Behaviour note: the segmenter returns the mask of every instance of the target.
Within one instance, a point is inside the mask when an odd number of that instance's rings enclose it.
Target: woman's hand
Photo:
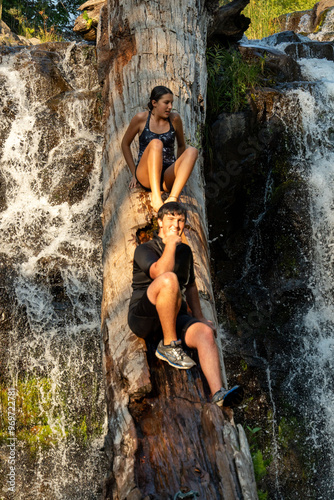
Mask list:
[[[134,175],[131,179],[130,184],[129,182],[129,187],[130,189],[134,189],[137,185],[138,187],[138,182],[135,176]]]

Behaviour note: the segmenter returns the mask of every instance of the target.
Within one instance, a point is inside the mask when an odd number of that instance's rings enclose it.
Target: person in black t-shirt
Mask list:
[[[183,206],[176,202],[167,202],[158,211],[159,232],[149,241],[138,246],[135,250],[133,268],[132,296],[129,307],[128,322],[131,329],[137,336],[146,339],[161,330],[163,338],[159,343],[155,354],[160,359],[179,369],[190,369],[197,363],[182,350],[182,344],[197,350],[201,367],[213,395],[212,401],[220,406],[234,406],[242,401],[242,389],[238,386],[228,390],[222,386],[221,370],[218,351],[215,339],[215,329],[213,323],[203,316],[194,274],[193,257],[190,247],[180,241],[186,220],[186,211]]]

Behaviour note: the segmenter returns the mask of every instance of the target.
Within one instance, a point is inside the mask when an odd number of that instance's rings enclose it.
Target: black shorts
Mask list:
[[[162,339],[162,332],[159,317],[155,305],[151,303],[147,296],[147,289],[144,294],[138,302],[131,307],[130,307],[128,315],[128,323],[131,330],[139,337],[145,339],[159,332]],[[176,321],[176,328],[177,338],[185,342],[185,334],[187,330],[192,324],[201,322],[194,317],[188,314],[186,308],[186,304],[183,302]]]
[[[163,191],[164,175],[166,169],[174,163],[175,163],[175,159],[174,162],[170,164],[163,164],[162,173],[161,171],[160,187],[161,191]],[[151,189],[146,187],[141,184],[137,177],[137,174],[136,174],[139,161],[139,159],[135,167],[135,177],[139,185],[145,190],[149,192],[151,191]]]

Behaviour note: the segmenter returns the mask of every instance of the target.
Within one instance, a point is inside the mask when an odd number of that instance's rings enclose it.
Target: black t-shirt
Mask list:
[[[151,265],[159,259],[164,251],[165,245],[160,237],[155,232],[153,239],[147,242],[140,244],[136,249],[134,254],[133,269],[133,280],[132,284],[133,292],[130,302],[130,308],[132,308],[143,295],[148,287],[153,281],[149,273]],[[175,259],[175,264],[174,271],[178,278],[181,292],[183,298],[185,301],[185,289],[187,285],[192,284],[195,280],[193,261],[193,257],[191,249],[187,244],[182,243],[176,246]]]

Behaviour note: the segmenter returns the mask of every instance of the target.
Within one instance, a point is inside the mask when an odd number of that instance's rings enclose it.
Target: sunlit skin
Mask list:
[[[168,117],[174,126],[177,145],[176,161],[165,170],[162,188],[170,194],[165,202],[178,200],[181,192],[187,181],[194,167],[198,154],[197,148],[191,147],[186,148],[182,122],[178,113],[172,111],[173,101],[173,94],[165,94],[158,100],[152,100],[152,109],[149,127],[152,132],[159,134],[168,132],[170,128]],[[124,136],[121,144],[124,157],[132,173],[132,178],[129,185],[131,190],[138,185],[137,178],[142,185],[151,190],[152,194],[151,198],[153,210],[157,211],[163,203],[161,193],[160,181],[161,177],[163,156],[163,144],[159,138],[154,139],[149,143],[144,152],[136,169],[130,146],[137,134],[140,135],[144,129],[148,116],[149,111],[145,111],[136,114],[131,121],[129,126]],[[137,179],[134,172],[136,171]]]
[[[147,293],[148,298],[156,307],[162,327],[164,344],[169,345],[173,340],[177,340],[176,325],[176,318],[181,306],[181,294],[177,277],[174,272],[176,247],[181,243],[181,238],[185,225],[185,217],[182,215],[166,214],[162,220],[158,219],[159,229],[159,235],[165,244],[165,248],[159,260],[150,266],[150,277],[154,280],[148,288]],[[215,341],[215,331],[213,323],[205,318],[202,312],[196,282],[186,286],[186,300],[193,314],[200,322],[191,325],[186,332],[185,341],[188,347],[197,349],[202,370],[208,382],[212,395],[222,387],[221,371],[218,351]]]

